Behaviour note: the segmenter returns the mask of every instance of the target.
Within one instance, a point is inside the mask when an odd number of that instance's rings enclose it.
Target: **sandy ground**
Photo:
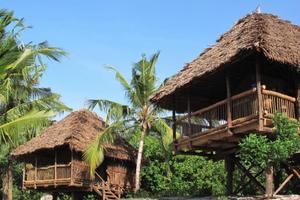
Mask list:
[[[143,198],[137,199],[139,198],[129,199],[125,199],[128,200],[227,200],[225,199],[232,200],[261,200],[268,199],[261,196],[257,196],[255,197],[225,197],[221,198],[211,197],[193,198],[172,197],[164,198],[151,199],[147,198]],[[300,195],[281,195],[277,196],[269,199],[274,200],[300,200]]]

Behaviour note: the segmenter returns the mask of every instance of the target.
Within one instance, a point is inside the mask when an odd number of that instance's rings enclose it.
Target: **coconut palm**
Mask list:
[[[159,56],[159,53],[155,53],[149,60],[143,55],[140,61],[134,64],[132,68],[132,75],[130,83],[127,81],[122,74],[112,67],[108,67],[108,69],[114,72],[117,80],[122,86],[125,92],[125,96],[128,101],[128,105],[124,105],[119,103],[103,99],[98,100],[92,99],[87,101],[89,109],[93,109],[97,106],[103,111],[107,113],[106,121],[109,126],[90,144],[84,155],[84,159],[89,163],[92,175],[97,167],[104,161],[104,152],[103,143],[108,142],[113,142],[116,135],[121,135],[133,133],[140,134],[139,146],[137,156],[136,164],[135,187],[135,191],[138,191],[140,187],[140,174],[144,144],[144,139],[146,134],[158,134],[162,139],[164,148],[168,153],[171,146],[171,129],[163,119],[159,118],[162,111],[157,107],[149,102],[149,97],[157,91],[157,78],[155,72],[155,65]]]
[[[21,44],[17,39],[22,31],[26,28],[23,24],[22,20],[17,19],[13,17],[13,13],[5,10],[0,10],[0,139],[1,149],[4,148],[8,149],[7,153],[8,161],[7,167],[4,174],[3,183],[3,199],[12,199],[12,162],[9,156],[10,150],[24,142],[28,139],[32,137],[42,129],[56,113],[70,110],[59,100],[60,96],[58,94],[52,93],[51,89],[38,87],[39,81],[46,67],[42,61],[44,56],[57,61],[66,53],[60,49],[49,47],[46,42],[37,45],[27,44]]]

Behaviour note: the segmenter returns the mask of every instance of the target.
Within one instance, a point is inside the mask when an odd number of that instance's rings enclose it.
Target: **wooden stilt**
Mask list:
[[[227,193],[228,195],[232,195],[233,193],[233,178],[234,166],[234,162],[232,158],[234,157],[234,155],[230,155],[225,158],[225,167],[227,174],[226,181],[227,189]]]
[[[273,168],[274,167],[270,166],[266,169],[266,188],[265,195],[268,197],[272,197],[274,191],[273,176]]]
[[[53,192],[52,194],[52,198],[53,200],[57,200],[58,198],[58,193],[57,192]]]

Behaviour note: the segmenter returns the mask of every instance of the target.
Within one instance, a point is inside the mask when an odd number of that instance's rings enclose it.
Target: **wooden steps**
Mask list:
[[[99,180],[99,182],[95,182],[92,188],[96,194],[98,194],[102,199],[103,200],[120,200],[120,196],[119,196],[112,191],[109,184],[105,181],[102,178],[99,174],[95,173],[96,176]]]

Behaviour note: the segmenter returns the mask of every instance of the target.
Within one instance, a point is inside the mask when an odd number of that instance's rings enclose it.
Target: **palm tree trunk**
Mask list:
[[[3,178],[3,195],[2,199],[5,200],[12,200],[12,189],[13,185],[12,168],[12,162],[11,158],[8,158],[8,165]]]
[[[141,134],[141,136],[139,146],[137,158],[136,165],[135,182],[135,186],[134,190],[135,194],[140,188],[140,175],[142,159],[144,144],[144,139],[146,131],[144,129]]]

